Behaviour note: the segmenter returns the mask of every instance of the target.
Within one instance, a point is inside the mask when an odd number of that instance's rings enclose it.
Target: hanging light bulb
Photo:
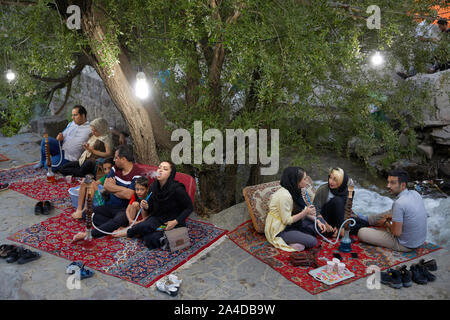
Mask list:
[[[384,63],[384,58],[379,52],[375,52],[372,56],[371,58],[371,62],[374,67],[379,66]]]
[[[140,99],[146,99],[149,95],[149,91],[150,91],[148,82],[144,73],[144,72],[141,71],[137,73],[136,78],[135,92],[136,96]]]
[[[8,69],[6,73],[6,78],[8,82],[9,82],[13,81],[16,77],[16,74],[10,69]]]

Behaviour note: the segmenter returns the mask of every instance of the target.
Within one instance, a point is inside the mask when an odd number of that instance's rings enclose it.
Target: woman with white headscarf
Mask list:
[[[106,158],[112,156],[112,138],[109,126],[106,120],[102,118],[98,118],[90,122],[92,133],[91,137],[88,140],[83,146],[85,150],[81,155],[78,161],[73,161],[66,164],[58,171],[64,175],[71,175],[77,177],[83,177],[87,174],[94,173],[96,158]]]

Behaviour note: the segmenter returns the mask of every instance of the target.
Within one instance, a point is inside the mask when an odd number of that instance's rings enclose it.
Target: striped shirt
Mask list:
[[[123,174],[122,169],[120,169],[115,166],[112,168],[107,178],[114,178],[116,182],[116,185],[134,190],[135,190],[135,183],[136,179],[140,177],[142,174],[141,170],[137,166],[133,164],[132,170],[126,175]],[[109,200],[107,204],[113,206],[126,208],[129,202],[129,199],[123,199],[119,198],[112,193]]]

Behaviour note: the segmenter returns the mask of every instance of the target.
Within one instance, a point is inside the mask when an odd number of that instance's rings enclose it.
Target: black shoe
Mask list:
[[[7,260],[6,258],[7,263],[13,263],[17,261],[20,257],[22,250],[23,252],[23,247],[16,247],[13,251],[8,254]]]
[[[425,266],[418,264],[418,269],[419,267],[420,271],[425,277],[429,282],[435,281],[436,280],[436,276],[429,272],[427,268]]]
[[[419,263],[419,264],[424,266],[428,271],[437,271],[438,267],[435,259],[430,260],[425,262],[424,258],[423,260],[422,258]]]
[[[7,183],[0,183],[0,191],[6,190],[9,189],[9,184]]]
[[[407,270],[407,266],[405,265],[402,266],[397,268],[397,269],[401,274],[401,276],[403,287],[408,287],[412,286],[412,275],[411,271]]]
[[[412,279],[415,283],[424,285],[428,283],[428,280],[422,272],[421,269],[418,264],[412,264],[410,268],[412,275]]]
[[[396,270],[392,269],[388,269],[387,272],[381,272],[381,283],[389,286],[396,289],[400,289],[403,285],[402,284],[402,276],[400,272]]]
[[[49,214],[51,209],[52,209],[52,205],[51,205],[50,201],[46,200],[47,201],[44,201],[42,209],[42,213],[43,215],[47,215]]]
[[[43,213],[43,203],[44,202],[40,201],[38,202],[37,202],[34,208],[34,211],[35,215],[38,215]]]
[[[17,261],[18,264],[24,264],[38,259],[42,256],[37,252],[34,252],[28,249],[25,249],[21,251],[19,258]]]

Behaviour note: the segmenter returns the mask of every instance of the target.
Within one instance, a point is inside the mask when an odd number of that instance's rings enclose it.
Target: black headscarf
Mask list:
[[[161,189],[160,183],[157,179],[151,184],[150,190],[152,193],[151,198],[155,204],[159,202],[168,200],[175,192],[177,188],[181,186],[184,187],[182,183],[175,181],[176,170],[175,166],[171,167],[171,172],[165,184]]]
[[[299,175],[299,170],[304,171],[299,167],[289,167],[284,169],[280,182],[281,186],[288,190],[292,197],[294,202],[299,208],[299,210],[303,210],[306,205],[304,201],[302,196],[301,191],[298,187],[298,182],[304,177]]]
[[[344,170],[344,175],[343,180],[340,186],[336,189],[331,189],[328,181],[328,185],[329,189],[333,195],[337,196],[346,197],[348,196],[348,176]],[[328,176],[328,180],[329,182],[330,175]]]

